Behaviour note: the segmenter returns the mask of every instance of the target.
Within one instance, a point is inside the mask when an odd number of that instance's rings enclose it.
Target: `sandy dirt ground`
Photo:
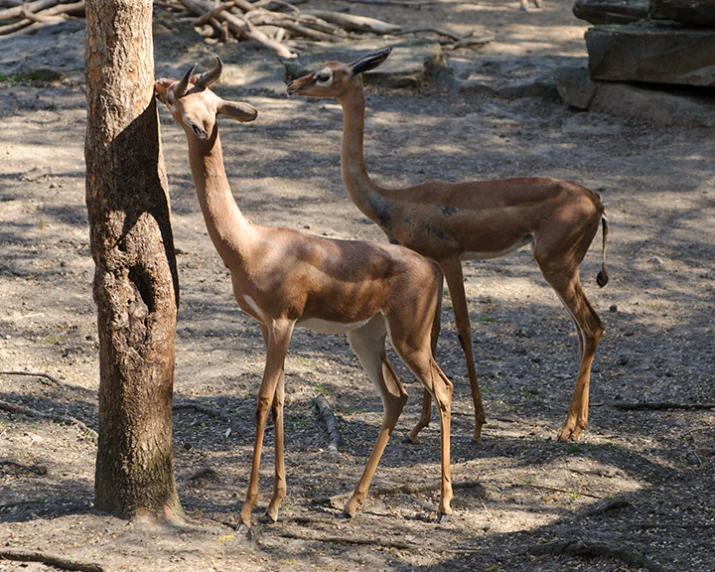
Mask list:
[[[471,442],[473,422],[468,381],[447,296],[437,360],[455,385],[452,440],[454,514],[448,522],[436,523],[439,470],[439,433],[436,419],[415,446],[401,442],[418,417],[421,388],[394,354],[390,355],[411,396],[373,482],[373,492],[355,519],[343,521],[330,497],[350,492],[358,479],[381,420],[382,403],[343,338],[296,330],[286,364],[286,415],[288,492],[277,524],[254,526],[247,536],[234,530],[247,483],[252,446],[255,396],[263,368],[263,345],[257,324],[239,311],[232,297],[229,276],[207,237],[188,169],[185,136],[162,109],[162,141],[170,184],[182,299],[178,322],[175,389],[178,403],[194,402],[228,413],[226,418],[178,408],[174,416],[176,481],[188,524],[177,527],[141,519],[127,523],[92,509],[95,443],[87,430],[97,423],[98,348],[85,201],[83,151],[86,117],[81,70],[82,22],[14,45],[26,71],[0,81],[0,397],[2,402],[81,420],[87,428],[0,409],[0,551],[25,549],[99,564],[106,570],[284,570],[469,570],[510,571],[715,570],[715,430],[713,409],[624,410],[618,406],[640,403],[712,404],[715,400],[715,226],[715,141],[709,131],[576,111],[565,106],[551,89],[506,96],[490,89],[447,89],[439,83],[405,90],[368,86],[366,161],[374,179],[387,186],[407,186],[425,179],[468,180],[520,176],[548,176],[574,180],[602,194],[611,226],[608,254],[611,282],[602,290],[594,282],[600,263],[600,232],[581,269],[586,292],[607,326],[593,368],[589,428],[577,444],[554,441],[566,413],[578,367],[578,340],[571,322],[525,248],[500,259],[464,263],[477,365],[488,417],[482,446]],[[225,81],[215,88],[222,96],[250,102],[261,114],[253,124],[221,123],[227,169],[237,201],[253,221],[332,237],[386,240],[349,200],[340,178],[341,111],[335,102],[289,99],[278,93]],[[584,24],[572,17],[570,1],[548,0],[541,11],[519,12],[517,2],[485,0],[411,8],[353,5],[352,10],[409,26],[436,25],[460,34],[472,29],[493,33],[496,39],[485,47],[445,53],[457,79],[467,85],[496,85],[564,65],[585,65]],[[336,411],[341,438],[338,456],[329,454],[327,433],[311,402],[322,394]],[[269,428],[261,473],[260,509],[265,509],[272,486],[272,432]],[[55,82],[28,74],[48,65],[33,56],[42,45],[51,47],[62,74]],[[190,60],[194,47],[184,46],[157,56],[157,69],[181,68]],[[0,560],[0,570],[43,570],[44,565]]]

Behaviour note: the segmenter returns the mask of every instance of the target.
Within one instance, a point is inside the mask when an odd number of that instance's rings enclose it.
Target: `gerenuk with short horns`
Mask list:
[[[599,195],[573,182],[547,178],[519,178],[456,183],[429,181],[408,188],[386,189],[375,184],[368,175],[363,156],[365,101],[361,74],[377,67],[389,56],[390,47],[366,55],[350,63],[329,62],[317,70],[289,83],[288,94],[335,99],[342,105],[344,121],[341,155],[342,177],[350,198],[365,215],[379,225],[392,242],[406,246],[437,262],[447,282],[460,341],[465,355],[475,411],[474,439],[479,441],[485,417],[472,354],[471,329],[463,281],[461,260],[498,258],[528,244],[545,279],[552,287],[572,318],[579,336],[580,367],[567,418],[558,435],[559,440],[578,439],[587,422],[591,367],[604,326],[582,289],[579,277],[579,267],[601,224],[603,228],[603,263],[596,282],[603,287],[608,281],[605,259],[607,223]],[[430,420],[430,396],[425,392],[421,419],[409,435],[412,442]],[[440,325],[439,310],[434,321],[433,345],[437,342]]]
[[[269,409],[275,422],[275,477],[273,494],[266,512],[267,518],[275,522],[286,488],[283,446],[284,362],[294,326],[325,333],[345,333],[355,354],[382,396],[384,414],[378,437],[359,482],[343,513],[351,517],[365,498],[377,465],[408,396],[386,356],[385,339],[388,334],[396,352],[434,398],[439,408],[441,427],[441,486],[440,517],[451,513],[450,436],[450,416],[452,385],[433,359],[430,343],[432,321],[438,302],[439,273],[432,263],[405,247],[360,241],[329,240],[292,230],[257,226],[244,217],[231,194],[223,163],[217,118],[220,113],[241,121],[252,121],[258,113],[248,104],[225,101],[207,88],[222,72],[218,57],[215,69],[196,76],[191,69],[180,81],[159,79],[154,90],[187,135],[191,169],[201,209],[212,242],[231,273],[234,295],[240,308],[259,322],[267,350],[265,369],[258,394],[256,418],[257,425],[250,481],[240,519],[242,526],[250,527],[252,510],[257,503],[259,468],[263,438]]]

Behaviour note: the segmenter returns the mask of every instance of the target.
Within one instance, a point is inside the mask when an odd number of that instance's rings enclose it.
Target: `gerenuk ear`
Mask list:
[[[218,113],[227,115],[241,122],[250,122],[256,119],[257,115],[257,110],[250,105],[245,103],[221,100],[221,102],[217,109]]]
[[[155,92],[161,101],[166,101],[166,95],[168,90],[174,82],[172,80],[164,78],[160,78],[155,84]]]
[[[391,47],[387,47],[375,52],[365,55],[347,65],[353,76],[371,70],[375,68],[385,61],[391,52],[392,48]]]

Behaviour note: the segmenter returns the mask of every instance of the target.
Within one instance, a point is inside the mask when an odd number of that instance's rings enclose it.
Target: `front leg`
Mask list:
[[[259,471],[263,440],[268,413],[276,399],[277,388],[282,378],[285,358],[289,344],[294,322],[289,320],[277,320],[266,325],[267,335],[267,356],[262,383],[258,393],[256,415],[256,431],[250,479],[245,502],[240,514],[241,527],[251,527],[251,513],[257,502],[258,496],[258,489]],[[283,471],[282,430],[281,432],[280,447],[280,463],[278,452],[276,454],[276,470],[280,466]],[[280,445],[277,433],[276,438],[276,449]],[[284,481],[284,472],[280,479]]]

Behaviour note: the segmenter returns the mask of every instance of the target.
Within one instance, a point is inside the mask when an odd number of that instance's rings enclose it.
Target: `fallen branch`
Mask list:
[[[574,495],[585,496],[598,499],[602,498],[601,496],[581,491],[575,491],[542,485],[535,484],[531,483],[516,483],[511,485],[514,487],[527,487],[556,492],[562,493],[570,495]]]
[[[560,555],[602,557],[615,558],[627,564],[644,568],[656,572],[664,572],[664,568],[639,552],[603,543],[576,541],[568,541],[566,542],[557,542],[537,545],[529,548],[528,552],[533,555]]]
[[[342,27],[343,29],[362,32],[373,33],[380,35],[389,34],[397,34],[402,30],[401,26],[390,24],[378,19],[324,10],[311,10],[304,13],[312,15]]]
[[[90,428],[82,422],[73,417],[64,415],[49,413],[44,413],[31,408],[3,401],[0,401],[0,409],[13,413],[17,413],[31,417],[39,418],[65,424],[74,425],[94,440],[96,440],[98,436],[97,432]]]
[[[400,31],[394,32],[396,33],[392,34],[397,36],[410,34],[429,33],[433,33],[449,38],[454,41],[457,42],[463,39],[463,37],[458,35],[435,28],[428,27],[426,28],[418,28]]]
[[[473,46],[478,45],[483,45],[489,43],[493,41],[495,37],[492,35],[485,35],[480,37],[473,37],[465,38],[453,44],[446,46],[449,49],[454,50],[460,48]]]
[[[19,550],[0,549],[0,561],[5,560],[25,562],[38,562],[68,570],[84,572],[104,572],[105,568],[99,564],[95,563],[84,563],[48,553]]]
[[[212,11],[208,12],[192,21],[191,24],[196,27],[200,26],[206,23],[213,18],[219,13],[232,7],[234,2],[229,2],[221,5]]]
[[[437,4],[438,0],[341,0],[344,1],[354,3],[374,4],[383,5],[394,5],[406,7],[420,7],[424,5],[430,5]]]
[[[587,518],[603,514],[609,511],[632,506],[631,503],[623,499],[614,499],[604,503],[598,503],[589,509],[580,512],[577,516],[583,518]]]
[[[27,474],[46,475],[48,471],[46,466],[40,465],[29,465],[9,459],[0,459],[0,467],[11,467],[10,471],[2,470],[5,472],[11,472],[16,476],[24,473]]]
[[[329,536],[322,534],[306,534],[294,531],[283,530],[279,530],[275,533],[281,537],[299,540],[312,541],[318,541],[327,543],[342,544],[379,546],[381,547],[402,550],[414,550],[420,548],[420,546],[404,542],[384,540],[377,538],[354,538],[342,536]]]
[[[418,485],[410,484],[400,485],[396,487],[378,487],[370,489],[370,494],[374,496],[387,496],[397,494],[414,495],[426,492],[440,491],[441,483],[437,482],[430,484]],[[353,493],[343,493],[329,497],[321,497],[313,500],[311,504],[322,505],[329,505],[335,508],[341,508],[344,503]],[[468,481],[463,481],[452,483],[453,490],[478,489],[482,489],[483,485],[479,481],[472,480]]]
[[[8,20],[23,17],[24,10],[35,12],[37,12],[56,5],[59,0],[36,0],[32,2],[22,3],[18,6],[6,9],[0,13],[0,20]]]
[[[193,409],[194,411],[218,418],[231,423],[235,421],[235,417],[223,410],[199,403],[195,402],[183,401],[175,401],[172,406],[172,410],[177,411],[189,409]]]
[[[224,11],[215,15],[214,19],[221,23],[225,22],[230,30],[241,40],[254,41],[276,53],[278,56],[286,58],[293,58],[297,55],[286,47],[255,28],[251,23],[240,17],[228,11]],[[203,0],[180,0],[182,5],[197,16],[201,17],[214,10],[214,6]]]
[[[313,401],[320,416],[324,420],[328,433],[329,439],[328,452],[334,456],[338,456],[339,434],[336,419],[334,413],[324,396],[318,395]]]
[[[40,372],[34,372],[12,371],[0,371],[0,375],[17,376],[25,376],[38,377],[46,379],[50,381],[53,386],[60,387],[63,385],[61,381],[46,373]]]
[[[637,410],[668,410],[672,409],[689,410],[694,410],[715,409],[715,403],[684,403],[662,402],[638,402],[634,403],[613,403],[613,407],[620,410],[630,411]]]

